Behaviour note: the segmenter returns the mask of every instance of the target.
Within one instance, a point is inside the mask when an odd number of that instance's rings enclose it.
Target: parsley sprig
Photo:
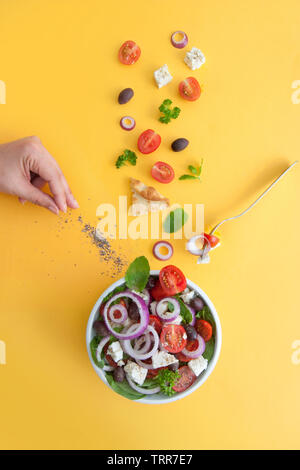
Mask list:
[[[135,153],[132,151],[128,149],[125,149],[122,155],[119,156],[115,164],[118,169],[122,166],[124,166],[126,163],[127,162],[131,163],[131,165],[135,166],[136,164],[137,157]]]
[[[161,105],[160,104],[159,111],[164,115],[159,118],[160,122],[168,124],[172,119],[177,119],[180,113],[180,108],[176,107],[175,106],[172,110],[170,107],[172,103],[173,102],[169,99],[165,99]]]
[[[189,165],[188,168],[191,174],[185,174],[179,177],[179,180],[199,180],[200,182],[200,177],[202,170],[203,162],[203,158],[200,165],[196,167],[192,165]]]
[[[168,369],[163,369],[158,372],[156,379],[161,389],[161,392],[169,396],[173,396],[176,392],[172,389],[178,379],[180,378],[180,375],[178,371],[172,371]]]

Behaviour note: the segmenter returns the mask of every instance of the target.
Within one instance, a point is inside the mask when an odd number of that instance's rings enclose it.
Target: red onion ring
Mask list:
[[[103,348],[107,343],[110,339],[110,336],[107,336],[103,338],[99,343],[96,350],[96,357],[98,362],[100,362],[102,360],[101,355]],[[104,365],[102,369],[102,370],[107,371],[112,371],[114,368],[112,366],[108,365]]]
[[[171,258],[173,254],[173,247],[169,242],[163,241],[159,241],[155,243],[153,247],[153,254],[158,260],[165,261]],[[167,248],[168,251],[166,255],[162,255],[160,252],[160,250],[162,247]]]
[[[112,321],[116,323],[124,323],[128,317],[128,313],[126,308],[124,305],[120,304],[116,304],[109,308],[109,316],[111,320]],[[116,318],[113,314],[117,311],[121,313],[121,317],[120,318]]]
[[[193,236],[187,243],[186,245],[186,249],[193,255],[200,256],[202,256],[205,250],[206,255],[211,249],[211,246],[209,241],[207,237],[202,233],[203,234]],[[203,241],[203,248],[199,248],[196,243],[199,239]]]
[[[129,131],[134,129],[136,124],[135,119],[129,116],[123,116],[120,121],[120,125],[122,128],[123,129]],[[127,122],[128,120],[129,122],[129,123]]]
[[[151,344],[151,340],[150,335],[146,333],[146,334],[136,339],[135,340],[134,347],[133,350],[139,353],[143,353],[148,351]],[[143,347],[141,348],[138,347],[143,344],[144,343],[145,343]]]
[[[156,306],[156,313],[158,317],[164,321],[172,322],[179,314],[180,312],[180,305],[177,299],[175,299],[171,297],[167,297],[161,300],[160,300]],[[164,312],[163,307],[165,303],[166,303],[170,302],[174,307],[174,311],[172,312],[168,312],[168,305],[167,308]]]
[[[123,340],[121,343],[123,350],[130,356],[135,359],[143,360],[146,359],[150,358],[158,348],[159,344],[159,338],[158,334],[154,328],[150,325],[148,325],[147,328],[147,332],[153,333],[152,334],[154,339],[154,343],[150,351],[144,353],[140,353],[134,350],[129,339]],[[126,333],[130,333],[131,329],[131,327],[130,327]]]
[[[157,393],[161,390],[159,386],[156,387],[151,389],[147,389],[139,386],[134,383],[127,374],[126,377],[127,380],[131,388],[132,388],[138,392],[143,394],[147,394],[148,395]]]
[[[197,349],[194,351],[188,351],[185,347],[182,351],[183,354],[188,357],[192,359],[195,359],[202,355],[204,353],[206,345],[204,339],[199,335],[197,335],[198,345]]]
[[[174,47],[180,49],[185,47],[188,43],[188,38],[186,34],[182,31],[180,31],[178,30],[173,33],[171,37],[171,42]],[[178,40],[176,40],[176,35],[178,35],[178,34],[182,36],[182,39]]]
[[[130,340],[134,339],[138,337],[145,331],[148,326],[149,322],[149,312],[146,304],[144,300],[139,296],[128,291],[123,291],[111,297],[111,299],[106,303],[103,311],[103,315],[105,323],[109,331],[117,338],[121,340]],[[118,333],[114,330],[110,324],[108,316],[108,312],[111,305],[114,301],[120,298],[125,298],[123,297],[127,297],[136,303],[140,316],[140,323],[132,325],[129,328],[126,333]],[[129,334],[129,330],[135,325],[135,329],[133,333]]]

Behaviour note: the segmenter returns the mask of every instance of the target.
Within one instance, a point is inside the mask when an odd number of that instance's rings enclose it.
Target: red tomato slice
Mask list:
[[[162,183],[169,183],[174,179],[175,175],[174,171],[172,167],[166,163],[160,161],[155,163],[155,164],[152,168],[151,173],[153,178]]]
[[[187,366],[183,366],[178,369],[180,376],[173,387],[173,390],[177,392],[182,392],[184,391],[192,385],[196,379],[196,376],[191,369]]]
[[[104,347],[103,349],[105,356],[106,359],[109,364],[113,367],[118,367],[117,363],[113,360],[110,354],[107,354],[107,352],[109,345],[109,341]]]
[[[153,298],[157,301],[161,300],[163,298],[168,296],[168,295],[163,289],[161,285],[159,280],[158,279],[155,285],[151,290],[150,293]]]
[[[220,239],[219,238],[213,235],[208,234],[204,233],[204,235],[210,244],[212,249],[214,247],[219,243]]]
[[[168,324],[163,327],[160,337],[161,342],[163,347],[168,351],[172,353],[178,353],[185,348],[187,342],[185,329],[180,325],[172,324]]]
[[[158,317],[154,315],[149,315],[149,325],[153,326],[159,335],[161,335],[160,334],[162,330],[162,323]]]
[[[129,40],[122,44],[122,45],[119,50],[119,58],[120,62],[126,65],[131,65],[135,63],[139,58],[141,54],[141,51],[139,47],[134,41]]]
[[[198,319],[195,326],[196,330],[201,337],[203,338],[205,342],[207,342],[211,339],[213,331],[212,325],[207,321],[203,319]]]
[[[176,354],[176,357],[179,361],[184,362],[188,362],[193,359],[186,356],[181,352],[180,352]]]
[[[178,293],[183,291],[187,286],[186,279],[184,275],[180,269],[172,265],[168,265],[161,270],[159,274],[159,280],[162,287],[165,292],[168,296],[172,296]]]
[[[189,101],[194,101],[198,99],[200,97],[201,93],[201,88],[197,80],[193,77],[189,77],[179,83],[179,91],[181,96],[185,99]]]
[[[159,134],[155,133],[155,131],[149,129],[145,131],[139,136],[138,143],[138,148],[140,152],[144,154],[148,154],[156,150],[159,146],[161,142],[161,138]]]
[[[161,367],[159,368],[153,369],[149,369],[147,374],[147,378],[153,378],[157,376],[159,371],[165,369],[169,368],[167,367]],[[144,362],[146,362],[145,360]]]

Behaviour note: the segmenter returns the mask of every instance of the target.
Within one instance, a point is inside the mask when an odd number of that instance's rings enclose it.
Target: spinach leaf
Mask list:
[[[163,228],[166,233],[173,233],[178,231],[185,224],[188,219],[188,214],[181,208],[174,209],[176,210],[170,212],[166,218],[163,224]]]
[[[97,358],[96,351],[99,344],[101,340],[101,337],[97,336],[96,336],[91,340],[90,344],[90,348],[92,357],[94,362],[98,367],[103,368],[104,366],[104,360],[98,361]]]
[[[206,348],[203,354],[203,357],[208,360],[208,362],[212,359],[214,352],[215,344],[215,340],[213,336],[206,344]]]
[[[192,321],[193,317],[192,313],[190,311],[179,296],[178,294],[175,296],[178,301],[179,301],[180,307],[180,314],[182,317],[183,324],[184,323],[188,324]]]
[[[133,400],[137,400],[142,398],[146,396],[132,389],[125,378],[123,382],[116,382],[111,374],[107,373],[106,374],[106,378],[109,384],[115,392],[129,399]]]
[[[126,289],[126,285],[124,284],[122,285],[117,287],[105,297],[102,301],[102,303],[106,303],[112,297],[116,294],[125,290]],[[119,303],[119,298],[118,301]]]
[[[199,319],[203,319],[207,321],[212,324],[213,330],[213,335],[215,335],[216,329],[216,327],[214,319],[212,314],[208,306],[206,305],[205,305],[202,310],[196,313],[196,318]]]
[[[125,275],[125,279],[127,287],[136,291],[140,292],[145,288],[149,278],[150,270],[149,262],[145,256],[140,256],[133,261],[129,266]]]

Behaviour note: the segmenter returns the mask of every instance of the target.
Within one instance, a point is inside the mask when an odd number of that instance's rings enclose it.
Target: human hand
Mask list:
[[[0,145],[0,192],[11,194],[19,197],[20,202],[24,203],[28,201],[46,208],[58,215],[60,210],[66,212],[68,207],[75,209],[79,207],[58,164],[45,148],[38,137],[33,136]],[[52,194],[52,197],[41,190],[47,182],[48,183]]]

